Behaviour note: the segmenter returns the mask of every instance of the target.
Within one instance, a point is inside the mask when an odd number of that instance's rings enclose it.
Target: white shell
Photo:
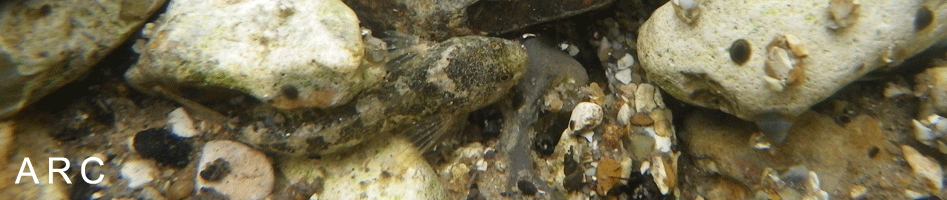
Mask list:
[[[636,109],[635,107],[636,112],[643,113],[647,113],[657,107],[656,103],[654,102],[654,98],[656,91],[657,93],[656,87],[650,84],[639,84],[635,93],[634,97]]]
[[[587,128],[591,128],[600,124],[602,120],[603,116],[603,112],[601,106],[593,103],[583,102],[576,105],[570,117],[570,131],[574,134],[580,134],[591,142],[592,138],[591,130],[586,131]]]
[[[931,145],[931,141],[936,140],[939,136],[935,134],[933,130],[929,128],[924,124],[917,120],[912,120],[912,124],[914,128],[914,131],[915,139],[925,144],[926,145]]]
[[[933,114],[927,117],[927,122],[931,125],[927,126],[932,129],[937,132],[938,136],[943,137],[946,133],[947,135],[947,118],[946,118],[939,115]]]
[[[904,156],[904,158],[915,172],[915,174],[925,179],[938,190],[943,189],[943,184],[944,174],[942,169],[940,165],[934,160],[921,154],[915,149],[911,147],[906,145],[901,146]]]
[[[652,165],[649,171],[652,174],[654,182],[655,182],[662,194],[668,194],[670,188],[667,182],[668,176],[665,169],[664,161],[660,155],[657,155],[651,158]]]
[[[620,125],[625,125],[629,124],[629,121],[632,115],[634,115],[634,111],[631,110],[630,106],[626,103],[627,104],[622,104],[617,114],[617,119]]]

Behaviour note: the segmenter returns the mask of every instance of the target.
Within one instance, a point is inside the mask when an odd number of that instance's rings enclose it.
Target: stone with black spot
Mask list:
[[[206,143],[203,147],[200,160],[195,177],[196,182],[195,187],[207,191],[211,190],[230,199],[262,199],[271,193],[275,180],[274,172],[270,159],[262,153],[243,144],[237,142],[226,140],[217,140]],[[228,169],[229,167],[229,173],[222,173]]]
[[[659,7],[640,28],[637,41],[638,59],[648,79],[668,94],[686,103],[720,110],[748,121],[755,121],[760,114],[768,113],[784,116],[790,124],[793,118],[875,69],[896,66],[905,60],[933,46],[947,36],[947,5],[936,1],[902,1],[862,0],[851,16],[858,17],[846,28],[836,29],[829,9],[830,1],[801,1],[757,0],[750,3],[736,0],[717,0],[700,2],[701,15],[692,24],[682,20],[671,2]],[[770,77],[767,66],[773,64],[791,67],[790,77]],[[785,37],[786,49],[777,38]]]

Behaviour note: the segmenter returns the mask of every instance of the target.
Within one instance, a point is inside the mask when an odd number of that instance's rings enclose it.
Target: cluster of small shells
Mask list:
[[[923,144],[936,148],[942,153],[947,154],[947,123],[947,119],[942,115],[947,108],[945,101],[947,97],[947,66],[941,66],[928,69],[917,76],[916,80],[915,93],[921,100],[918,118],[911,121],[914,128],[914,137]]]
[[[700,14],[700,10],[698,5],[702,0],[672,0],[672,4],[678,17],[683,21],[687,23],[693,23]]]
[[[830,198],[828,193],[821,189],[821,184],[817,175],[814,171],[808,170],[803,166],[796,166],[788,169],[783,172],[779,173],[775,170],[771,168],[765,168],[761,177],[762,194],[758,194],[757,197],[773,199],[796,199],[819,200],[826,200]],[[802,185],[798,188],[791,187],[794,185]]]
[[[677,177],[677,161],[680,153],[672,150],[676,140],[671,122],[670,110],[664,105],[660,92],[655,86],[647,83],[621,85],[621,89],[609,97],[602,97],[603,101],[582,102],[575,107],[570,118],[569,126],[562,134],[554,153],[555,157],[554,161],[571,160],[578,162],[581,167],[579,171],[566,169],[570,167],[555,167],[556,182],[564,183],[563,190],[581,192],[570,192],[569,197],[591,196],[604,195],[623,180],[627,180],[633,173],[650,174],[662,195],[667,195],[675,189]],[[584,187],[569,188],[570,183],[581,177]],[[619,108],[617,113],[604,111],[603,107],[608,108]]]
[[[571,160],[578,163],[579,167],[575,169],[568,164],[552,165],[555,182],[563,183],[559,189],[569,191],[567,198],[572,199],[595,198],[599,196],[614,196],[609,191],[635,176],[651,176],[658,190],[650,195],[669,195],[676,192],[679,151],[676,151],[676,138],[670,109],[665,106],[660,90],[645,79],[632,54],[634,45],[634,41],[619,33],[619,25],[612,20],[607,19],[603,21],[609,29],[601,35],[597,32],[593,43],[598,49],[597,55],[605,67],[611,94],[606,95],[602,92],[592,92],[590,100],[580,103],[573,109],[568,127],[564,130],[554,151],[552,161],[567,163]],[[590,87],[595,91],[601,91],[594,82]]]
[[[767,56],[765,64],[765,69],[767,76],[762,78],[766,83],[767,87],[772,90],[777,92],[785,90],[786,87],[800,84],[804,77],[805,65],[803,61],[808,54],[808,50],[801,43],[798,37],[789,34],[776,37],[767,47]]]
[[[947,102],[943,101],[947,98],[947,63],[939,60],[936,67],[929,68],[915,77],[917,84],[914,89],[914,93],[920,100],[917,119],[912,119],[913,133],[914,138],[922,144],[936,149],[942,154],[947,154],[947,119],[943,116],[947,111]],[[913,170],[916,175],[927,182],[931,191],[941,191],[944,187],[944,172],[942,167],[937,161],[930,157],[925,156],[913,147],[906,145],[902,145],[901,148],[903,153],[904,159]],[[905,195],[909,197],[926,197],[927,195],[920,192],[909,190],[904,190]]]

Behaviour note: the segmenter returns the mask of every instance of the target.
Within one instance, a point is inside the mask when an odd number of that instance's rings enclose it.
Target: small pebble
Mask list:
[[[123,165],[120,171],[121,178],[128,181],[127,187],[131,189],[139,188],[146,184],[151,182],[154,178],[157,172],[152,163],[145,160],[131,160]]]
[[[940,165],[934,160],[921,154],[915,149],[911,147],[906,145],[901,146],[905,159],[914,171],[916,175],[927,180],[928,182],[934,189],[939,190],[943,189],[943,182],[944,174],[942,169]]]
[[[225,140],[215,140],[205,144],[202,151],[200,161],[197,169],[204,169],[197,173],[195,179],[197,188],[201,188],[203,195],[211,194],[204,190],[209,189],[232,199],[262,199],[271,193],[275,181],[274,172],[270,160],[262,153],[241,143]],[[216,165],[218,170],[229,168],[229,173],[215,174],[220,172],[209,172],[208,170],[212,165]],[[223,176],[221,179],[215,176]],[[224,165],[230,165],[226,168]],[[212,168],[211,171],[217,171]]]
[[[535,185],[531,182],[526,180],[521,180],[517,182],[517,186],[520,191],[525,195],[527,195],[531,196],[536,194],[538,190],[537,189]]]
[[[850,192],[850,197],[853,199],[860,199],[864,198],[864,197],[867,192],[867,188],[863,186],[859,185],[853,185]]]
[[[197,129],[196,131],[193,121],[189,115],[184,108],[178,108],[168,114],[167,118],[168,118],[167,122],[171,127],[171,131],[175,136],[183,138],[187,138],[195,136],[200,133]]]
[[[629,122],[631,125],[640,126],[647,126],[651,125],[655,122],[654,121],[649,115],[642,113],[637,113],[632,116]]]
[[[914,92],[911,89],[906,86],[893,83],[888,82],[890,83],[887,83],[886,87],[883,92],[885,97],[888,98],[892,98],[904,95],[912,94]]]
[[[167,195],[169,199],[183,199],[192,195],[194,187],[194,182],[190,179],[180,179],[172,181],[170,185],[167,190]]]
[[[153,159],[159,163],[178,168],[186,166],[190,161],[190,154],[193,148],[190,143],[180,138],[175,137],[167,129],[151,128],[137,133],[133,140],[133,146],[136,152],[143,157]]]

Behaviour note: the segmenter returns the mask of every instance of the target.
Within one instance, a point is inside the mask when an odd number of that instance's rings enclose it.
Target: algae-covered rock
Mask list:
[[[379,80],[375,68],[362,65],[365,44],[360,34],[359,21],[351,10],[338,0],[277,1],[252,0],[235,2],[177,0],[171,2],[167,11],[155,22],[147,25],[143,32],[148,41],[140,41],[135,48],[141,55],[138,63],[126,73],[127,81],[145,91],[151,91],[155,85],[177,94],[182,87],[214,87],[231,89],[247,93],[280,108],[311,107],[327,108],[346,103],[367,86]]]
[[[0,2],[0,118],[9,118],[22,108],[85,74],[94,65],[120,44],[130,35],[154,12],[166,1],[162,0],[147,0],[143,1],[125,0],[87,1],[83,0],[73,1],[16,0]]]
[[[641,28],[638,40],[639,58],[650,79],[674,97],[689,103],[722,110],[745,120],[755,120],[762,125],[785,131],[780,123],[769,123],[800,115],[812,105],[826,98],[863,75],[878,68],[893,66],[927,48],[947,35],[947,5],[941,1],[779,1],[773,0],[725,1],[675,1],[659,8]]]

